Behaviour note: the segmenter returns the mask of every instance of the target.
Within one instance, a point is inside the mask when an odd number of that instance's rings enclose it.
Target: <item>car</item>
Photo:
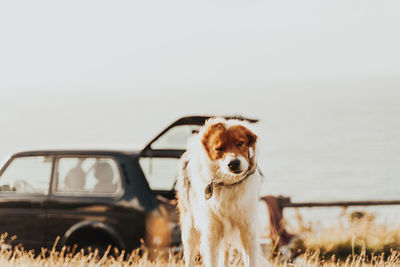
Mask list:
[[[77,245],[81,248],[96,248],[104,250],[110,245],[129,252],[143,244],[150,247],[155,246],[176,247],[180,245],[180,233],[175,198],[175,185],[177,174],[177,164],[180,157],[185,151],[186,142],[190,136],[198,131],[201,126],[211,116],[191,116],[179,119],[170,125],[139,151],[81,150],[55,150],[29,151],[17,153],[8,159],[0,171],[0,233],[7,232],[9,237],[15,235],[16,239],[10,239],[11,246],[21,243],[25,249],[51,248],[57,239],[57,247]],[[237,117],[228,117],[256,122],[257,120]]]

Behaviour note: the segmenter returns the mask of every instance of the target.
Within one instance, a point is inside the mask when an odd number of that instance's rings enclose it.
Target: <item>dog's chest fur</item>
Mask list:
[[[252,221],[256,208],[253,204],[257,202],[258,195],[254,192],[257,192],[258,180],[257,174],[254,174],[241,184],[229,187],[219,186],[214,186],[212,197],[206,200],[205,190],[210,180],[214,178],[207,168],[195,159],[191,158],[191,160],[183,161],[182,170],[183,174],[180,175],[182,181],[178,181],[180,204],[186,206],[186,210],[192,214],[196,228],[213,218],[223,224],[225,231],[231,232],[242,225]]]

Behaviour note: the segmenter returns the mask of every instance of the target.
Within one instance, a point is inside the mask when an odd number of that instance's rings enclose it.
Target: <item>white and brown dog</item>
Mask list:
[[[178,204],[184,249],[185,266],[193,266],[199,249],[206,267],[227,266],[229,256],[227,247],[231,245],[239,249],[242,253],[242,258],[246,266],[254,266],[259,265],[260,256],[257,239],[257,216],[258,194],[260,187],[260,177],[257,171],[256,156],[256,147],[257,137],[246,122],[235,120],[227,120],[219,118],[214,118],[207,121],[196,136],[189,141],[187,152],[182,156],[178,184]]]

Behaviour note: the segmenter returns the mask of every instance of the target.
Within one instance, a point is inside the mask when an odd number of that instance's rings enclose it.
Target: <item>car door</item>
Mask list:
[[[208,117],[186,117],[176,121],[170,125],[151,141],[149,143],[142,151],[139,159],[139,163],[142,169],[152,191],[171,199],[175,197],[174,188],[177,176],[177,167],[179,158],[185,151],[186,144],[188,140],[192,135],[197,133],[200,127]]]
[[[60,155],[56,157],[54,175],[49,199],[47,207],[48,228],[46,238],[46,247],[51,246],[58,236],[61,238],[59,244],[64,245],[82,244],[87,243],[93,245],[97,245],[90,242],[101,242],[95,239],[97,234],[107,227],[117,234],[126,236],[129,242],[125,245],[130,246],[130,242],[136,241],[139,238],[135,236],[136,232],[130,230],[138,225],[142,222],[141,218],[142,214],[128,209],[133,205],[118,205],[124,194],[124,179],[117,160],[113,157],[104,155]],[[78,229],[82,236],[74,236]],[[108,237],[112,239],[104,240],[105,243],[113,241],[111,236]],[[121,247],[121,244],[113,244]],[[92,231],[95,227],[97,231]]]
[[[0,172],[0,233],[7,233],[9,237],[14,236],[18,237],[11,244],[22,243],[25,249],[38,248],[43,245],[46,225],[45,211],[53,163],[53,156],[31,155],[33,156],[19,156],[11,158]]]
[[[175,187],[178,171],[177,167],[179,159],[186,149],[186,145],[190,137],[198,132],[200,128],[210,116],[192,116],[179,119],[170,125],[152,140],[145,147],[141,152],[139,160],[140,165],[145,175],[150,187],[154,193],[162,195],[172,200],[175,196]],[[240,116],[227,116],[226,119],[233,119],[246,120],[252,123],[259,121],[256,119],[245,118]]]

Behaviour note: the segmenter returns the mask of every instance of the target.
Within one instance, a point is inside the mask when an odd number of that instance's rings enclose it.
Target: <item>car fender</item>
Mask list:
[[[91,229],[95,230],[102,231],[108,235],[115,243],[118,247],[122,249],[126,249],[124,242],[118,232],[111,226],[110,225],[103,222],[90,220],[88,221],[83,221],[76,224],[69,228],[66,232],[61,240],[60,245],[62,246],[66,245],[67,242],[72,235],[74,233],[82,229]]]

